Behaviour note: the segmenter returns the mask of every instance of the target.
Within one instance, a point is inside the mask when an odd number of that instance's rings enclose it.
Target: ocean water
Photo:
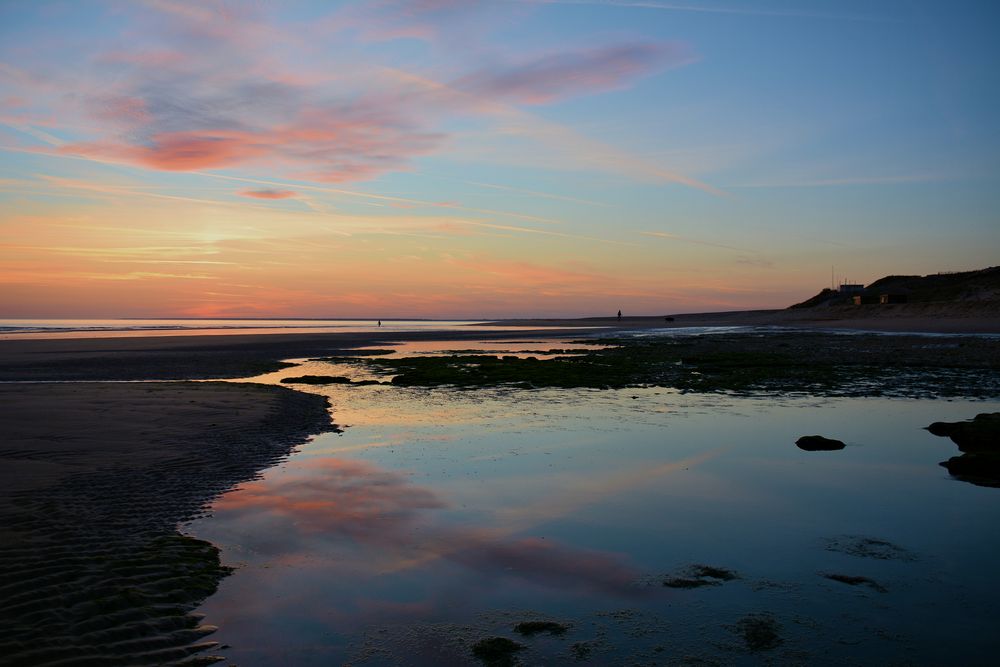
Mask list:
[[[440,331],[460,330],[478,321],[454,320],[382,320],[380,328],[377,320],[351,320],[255,319],[0,319],[0,339],[39,338],[128,337],[166,335],[213,335],[257,333],[394,332],[431,330]]]
[[[476,641],[503,636],[523,645],[516,658],[524,665],[728,664],[850,664],[991,665],[1000,646],[994,629],[1000,616],[1000,582],[993,574],[1000,545],[1000,491],[952,479],[938,463],[958,453],[953,444],[922,429],[932,421],[964,419],[1000,409],[996,401],[874,399],[684,394],[662,389],[588,390],[420,389],[380,386],[303,387],[330,397],[334,420],[348,429],[318,436],[288,461],[217,500],[210,517],[191,523],[185,531],[221,546],[223,561],[237,570],[201,608],[225,648],[216,652],[234,665],[474,665]],[[257,379],[265,383],[304,373],[361,376],[349,367],[310,362]],[[804,452],[794,445],[799,435],[832,436],[848,444],[841,452]],[[557,621],[566,631],[525,636],[515,630],[518,622]],[[731,579],[703,575],[702,565],[731,572]]]

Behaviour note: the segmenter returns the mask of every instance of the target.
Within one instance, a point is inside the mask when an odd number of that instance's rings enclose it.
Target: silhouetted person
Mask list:
[[[381,320],[378,320],[378,322],[377,326],[380,327],[381,327]]]
[[[618,321],[621,321],[622,317],[622,313],[621,310],[618,310],[617,317]]]

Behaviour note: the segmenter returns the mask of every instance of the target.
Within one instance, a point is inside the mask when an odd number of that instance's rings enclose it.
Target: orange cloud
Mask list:
[[[86,142],[66,144],[58,149],[61,153],[102,158],[119,159],[137,163],[150,168],[172,171],[185,171],[234,165],[263,154],[264,150],[248,136],[234,136],[221,131],[206,133],[183,132],[154,135],[148,145],[135,146],[114,142]]]

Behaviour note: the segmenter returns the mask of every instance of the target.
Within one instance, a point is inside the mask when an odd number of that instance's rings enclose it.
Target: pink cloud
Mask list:
[[[362,39],[373,41],[388,41],[398,39],[414,39],[426,41],[442,41],[445,33],[460,38],[463,31],[475,30],[476,23],[471,19],[480,18],[490,8],[488,4],[472,0],[378,0],[348,6],[334,16],[330,24],[335,29],[348,29],[356,31]]]
[[[659,68],[680,66],[694,61],[694,56],[686,47],[676,44],[661,44],[640,43],[604,47],[582,51],[553,54],[516,65],[486,68],[468,75],[455,82],[455,88],[494,98],[503,98],[526,104],[545,104],[569,96],[599,92],[620,87],[630,79],[649,73]]]
[[[166,171],[191,171],[249,167],[288,177],[332,183],[373,179],[392,171],[408,169],[415,159],[442,149],[450,136],[439,128],[455,118],[497,113],[492,100],[523,104],[537,104],[618,87],[643,74],[691,59],[683,49],[674,45],[630,44],[559,53],[447,77],[451,86],[379,66],[367,67],[355,58],[356,37],[368,30],[433,31],[440,25],[456,26],[472,17],[483,27],[483,12],[499,11],[470,0],[412,0],[354,4],[330,19],[327,30],[271,22],[267,11],[248,5],[151,0],[123,11],[134,15],[134,29],[145,37],[134,50],[117,45],[83,60],[73,76],[37,76],[9,68],[0,71],[38,110],[48,106],[59,123],[38,112],[22,124],[58,126],[76,141],[49,141],[63,153]],[[330,25],[351,57],[342,61],[320,38],[330,37]],[[48,99],[35,90],[35,77],[45,83]]]
[[[0,99],[0,107],[10,109],[26,106],[26,101],[24,98],[13,95],[8,95]]]
[[[265,189],[246,189],[236,193],[242,196],[260,199],[275,200],[293,198],[297,196],[296,191],[287,190]]]

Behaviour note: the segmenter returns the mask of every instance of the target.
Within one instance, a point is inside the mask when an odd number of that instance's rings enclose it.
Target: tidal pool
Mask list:
[[[302,389],[330,396],[335,420],[346,432],[319,436],[284,463],[216,501],[210,517],[188,524],[187,532],[221,547],[224,562],[238,569],[202,607],[224,648],[216,653],[237,665],[482,665],[473,650],[483,639],[506,637],[522,647],[490,664],[922,664],[994,664],[1000,585],[993,573],[1000,540],[1000,490],[956,481],[938,463],[958,453],[953,443],[921,429],[933,421],[959,420],[1000,409],[996,402],[682,394],[664,389],[588,390],[464,390],[338,385]],[[816,434],[840,439],[848,446],[838,452],[806,452],[794,446],[798,436]],[[261,379],[267,381],[314,371],[299,366]],[[325,374],[342,375],[345,369],[326,364]]]

